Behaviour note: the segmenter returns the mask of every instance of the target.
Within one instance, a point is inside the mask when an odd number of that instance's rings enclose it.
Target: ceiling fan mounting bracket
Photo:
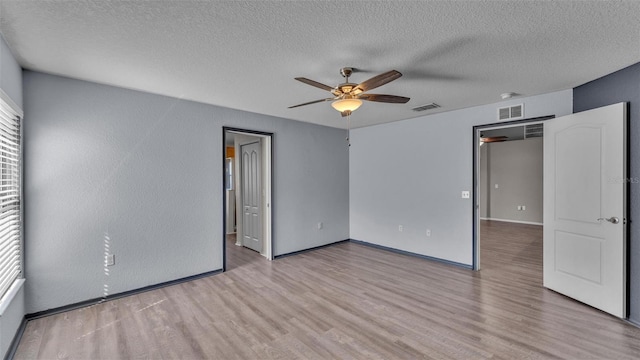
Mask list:
[[[354,71],[354,69],[350,67],[344,67],[340,69],[340,73],[343,77],[347,79],[347,83],[348,81],[348,79]]]

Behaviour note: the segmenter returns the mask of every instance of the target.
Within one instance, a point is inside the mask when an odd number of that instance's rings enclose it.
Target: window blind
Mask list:
[[[21,206],[21,150],[20,115],[7,103],[0,96],[0,298],[4,295],[16,279],[20,278],[22,273],[21,256],[22,247],[21,224],[22,219]]]

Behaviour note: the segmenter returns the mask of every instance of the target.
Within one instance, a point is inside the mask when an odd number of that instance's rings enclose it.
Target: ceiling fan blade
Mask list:
[[[356,86],[352,91],[352,95],[355,90],[356,94],[363,92],[365,92],[383,85],[388,83],[402,76],[402,74],[395,70],[392,70],[376,76],[365,81]]]
[[[331,92],[334,88],[324,84],[302,77],[296,77],[295,80],[297,80],[306,84]]]
[[[312,104],[317,103],[324,102],[328,101],[335,100],[335,98],[325,98],[327,99],[322,99],[309,102],[296,105],[288,107],[289,109],[298,107]]]
[[[407,103],[411,98],[400,96],[391,95],[377,94],[362,94],[357,97],[360,99],[369,101],[389,103]]]
[[[485,143],[502,142],[506,141],[509,138],[506,136],[497,136],[495,137],[483,137],[482,136],[481,141]]]

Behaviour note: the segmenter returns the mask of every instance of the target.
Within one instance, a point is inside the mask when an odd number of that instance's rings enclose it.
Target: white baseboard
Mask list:
[[[480,220],[498,221],[503,222],[515,223],[531,225],[535,225],[542,226],[543,224],[544,223],[526,221],[516,220],[505,219],[491,218],[482,218],[481,216]]]

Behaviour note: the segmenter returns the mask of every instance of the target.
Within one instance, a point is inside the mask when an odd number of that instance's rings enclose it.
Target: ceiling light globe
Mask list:
[[[362,101],[358,99],[343,99],[332,102],[332,107],[341,113],[345,111],[350,111],[352,112],[359,108],[362,104]]]

